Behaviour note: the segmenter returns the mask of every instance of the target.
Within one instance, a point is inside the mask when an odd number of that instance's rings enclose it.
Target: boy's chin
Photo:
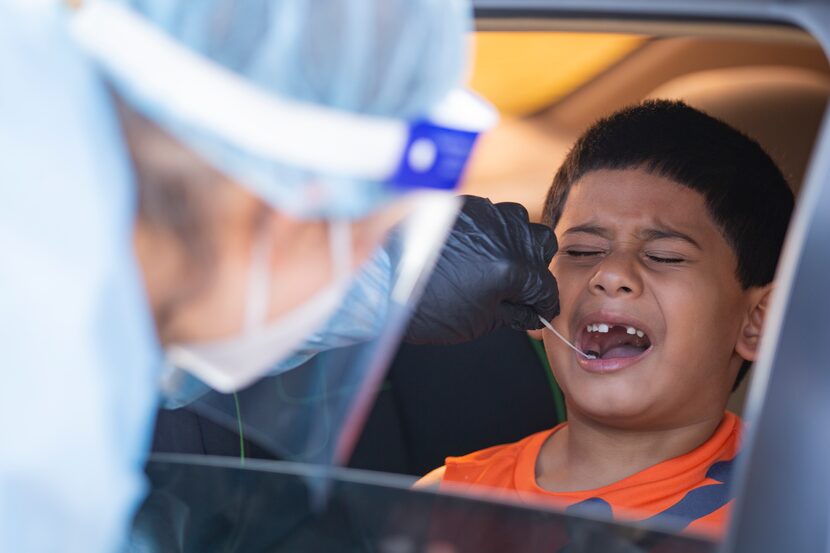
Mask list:
[[[598,405],[593,402],[586,404],[581,404],[575,401],[575,406],[584,417],[610,427],[629,428],[633,426],[637,426],[639,421],[649,418],[647,410],[635,405]]]
[[[653,418],[657,409],[657,405],[645,397],[641,387],[613,386],[589,386],[581,387],[577,386],[570,394],[569,403],[585,417],[608,426],[628,428],[639,425]]]

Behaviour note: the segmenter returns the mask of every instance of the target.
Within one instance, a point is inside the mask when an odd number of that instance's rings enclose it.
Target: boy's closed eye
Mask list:
[[[669,252],[644,252],[644,256],[650,261],[665,264],[680,264],[685,262],[688,260],[681,255]]]
[[[700,243],[687,233],[660,225],[655,227],[642,229],[637,232],[635,241],[629,245],[641,250],[640,254],[644,261],[662,265],[679,265],[693,260],[696,252],[702,251]],[[604,226],[593,224],[585,224],[570,228],[563,233],[563,242],[559,253],[573,259],[588,262],[601,258],[618,247],[626,245],[614,241],[612,231]]]
[[[562,252],[569,256],[579,258],[583,257],[598,256],[604,254],[605,252],[601,250],[575,249],[568,249]]]
[[[647,250],[641,253],[643,260],[649,262],[668,265],[678,265],[691,261],[690,256],[678,252],[659,250],[661,251]],[[566,247],[560,250],[559,254],[569,257],[576,260],[596,260],[601,258],[607,254],[609,250],[592,247],[576,246],[571,247]]]

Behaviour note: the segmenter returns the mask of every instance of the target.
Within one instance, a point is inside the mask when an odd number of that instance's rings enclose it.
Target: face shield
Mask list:
[[[292,310],[273,317],[267,306],[273,297],[289,297],[294,291],[274,288],[269,270],[271,256],[277,255],[266,237],[256,241],[252,251],[243,329],[237,335],[206,343],[176,344],[170,351],[162,382],[167,407],[186,407],[239,433],[240,439],[253,441],[280,458],[308,462],[342,462],[346,460],[458,210],[460,202],[453,194],[478,133],[496,122],[493,109],[464,91],[452,91],[429,116],[408,120],[360,114],[304,102],[262,90],[234,73],[185,47],[128,8],[108,2],[89,2],[74,16],[73,35],[95,61],[119,94],[219,169],[278,209],[299,217],[326,220],[329,230],[327,245],[331,268],[328,282]],[[352,221],[394,210],[392,230],[364,263],[354,263]],[[275,164],[301,172],[303,187],[273,186]],[[309,276],[321,267],[307,266]]]
[[[420,196],[401,222],[395,227],[382,247],[354,274],[332,314],[304,338],[301,343],[279,362],[270,365],[265,376],[235,393],[221,393],[211,389],[191,371],[174,369],[173,377],[165,381],[167,408],[184,407],[240,434],[240,442],[250,441],[281,459],[314,463],[346,462],[390,362],[396,352],[411,315],[459,207],[459,199],[445,194],[425,194]]]

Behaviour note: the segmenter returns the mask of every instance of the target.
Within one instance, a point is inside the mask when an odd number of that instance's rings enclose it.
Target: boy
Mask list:
[[[549,499],[566,508],[589,504],[613,517],[671,523],[676,527],[720,535],[724,530],[732,497],[729,484],[732,465],[739,448],[740,419],[725,409],[730,394],[756,358],[776,265],[793,206],[793,196],[779,169],[757,143],[722,122],[679,102],[652,101],[619,112],[595,124],[577,142],[554,178],[544,209],[544,219],[556,232],[560,248],[550,267],[560,285],[561,315],[553,322],[558,331],[595,360],[576,354],[547,330],[541,331],[550,364],[567,400],[568,422],[520,441],[451,459],[420,482],[450,488],[485,485],[517,498]]]

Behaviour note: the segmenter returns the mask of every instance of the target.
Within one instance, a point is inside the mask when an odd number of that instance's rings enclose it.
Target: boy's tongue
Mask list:
[[[631,345],[620,345],[611,348],[603,353],[601,357],[602,359],[625,358],[634,357],[642,353],[645,349]]]
[[[582,349],[587,352],[599,353],[598,357],[602,359],[627,358],[638,356],[650,346],[648,337],[639,337],[635,335],[628,334],[625,328],[618,326],[612,326],[607,333],[592,333],[587,337]]]

